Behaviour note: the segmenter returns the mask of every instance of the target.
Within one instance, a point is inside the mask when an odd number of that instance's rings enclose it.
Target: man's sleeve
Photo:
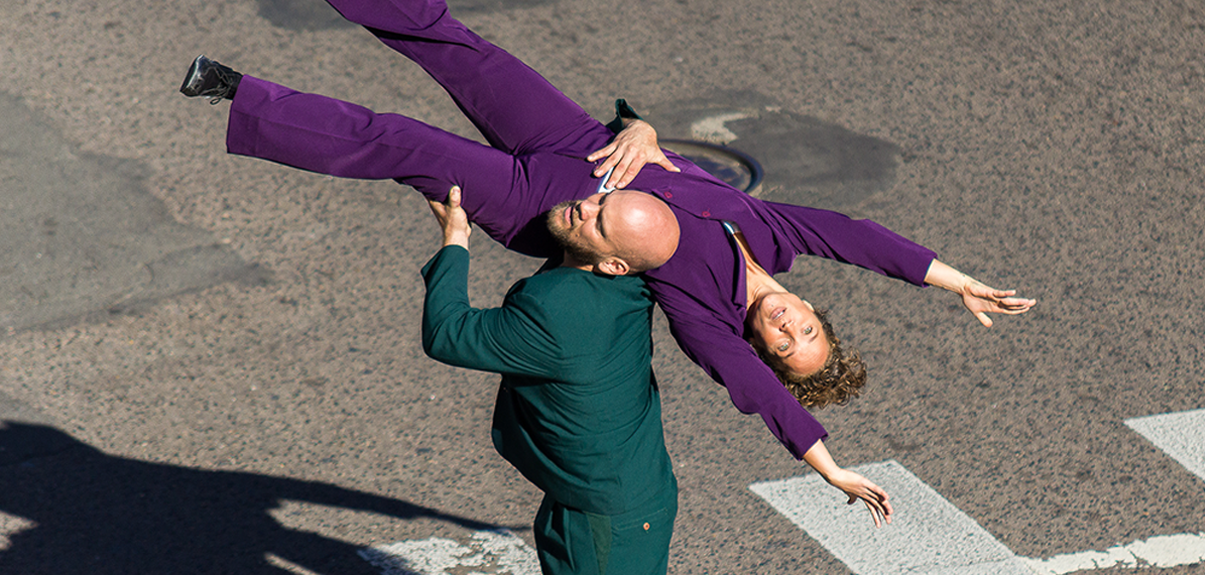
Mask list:
[[[421,271],[428,288],[424,308],[422,337],[424,350],[430,357],[451,365],[485,371],[535,377],[550,377],[559,366],[560,355],[556,340],[542,326],[548,324],[542,314],[543,308],[529,298],[508,296],[502,307],[489,309],[475,309],[470,306],[467,290],[469,252],[460,246],[448,246],[439,251]]]
[[[716,320],[714,314],[696,303],[688,294],[667,290],[658,292],[658,301],[667,317],[672,333],[682,350],[718,383],[725,386],[735,407],[743,413],[760,415],[774,436],[798,459],[817,441],[828,437],[825,429],[798,401],[785,387],[769,367],[756,354],[750,345],[727,326]]]

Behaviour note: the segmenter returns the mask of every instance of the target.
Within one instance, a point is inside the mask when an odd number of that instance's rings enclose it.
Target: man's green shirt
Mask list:
[[[452,245],[438,252],[422,270],[428,288],[423,321],[423,346],[428,355],[447,364],[503,374],[493,421],[492,439],[498,452],[538,487],[564,505],[592,513],[615,515],[629,510],[672,485],[672,467],[664,445],[658,392],[651,367],[651,294],[640,278],[604,276],[573,268],[544,266],[538,274],[515,283],[498,309],[472,309],[467,294],[469,251]]]

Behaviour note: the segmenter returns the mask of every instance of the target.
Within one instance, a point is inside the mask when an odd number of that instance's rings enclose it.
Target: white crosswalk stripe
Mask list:
[[[865,507],[861,505],[845,505],[845,498],[816,474],[783,480],[753,484],[750,488],[860,575],[897,575],[923,573],[938,575],[1032,575],[1031,571],[1006,547],[969,517],[894,460],[860,466],[853,469],[891,493],[895,512],[892,524],[880,529],[875,528]]]
[[[1196,410],[1134,418],[1124,421],[1127,425],[1146,438],[1192,473],[1205,481],[1205,409]]]
[[[842,497],[817,474],[783,480],[752,484],[750,488],[860,575],[907,575],[923,573],[946,575],[1021,574],[1061,575],[1085,569],[1167,567],[1205,562],[1205,533],[1161,535],[1099,551],[1088,551],[1059,555],[1042,560],[1017,556],[971,519],[896,462],[890,461],[853,468],[892,493],[895,511],[892,526],[876,531],[862,506],[846,506]],[[1205,481],[1205,409],[1131,419],[1124,422],[1194,474]]]

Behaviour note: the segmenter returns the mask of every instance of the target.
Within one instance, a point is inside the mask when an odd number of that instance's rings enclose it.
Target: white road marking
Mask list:
[[[734,133],[725,126],[726,122],[754,117],[755,114],[736,112],[705,118],[692,123],[691,132],[693,138],[704,141],[724,145],[738,139],[738,135]]]
[[[846,505],[844,496],[816,474],[777,481],[752,484],[749,488],[810,535],[859,575],[1033,575],[1022,560],[973,520],[894,460],[860,466],[853,469],[882,487],[892,495],[894,512],[892,524],[876,530],[864,505]]]
[[[1114,568],[1140,568],[1145,567],[1166,568],[1181,565],[1186,565],[1205,561],[1205,533],[1158,536],[1124,545],[1115,546],[1104,551],[1089,551],[1055,556],[1045,560],[1022,559],[1034,572],[1043,575],[1062,575],[1080,570]]]
[[[272,553],[266,553],[265,558],[270,565],[296,575],[321,575],[317,573]]]
[[[1156,536],[1100,551],[1087,551],[1037,559],[1017,556],[982,527],[897,462],[892,460],[853,468],[891,493],[895,511],[892,524],[876,530],[863,505],[845,505],[845,499],[817,474],[752,484],[749,488],[820,543],[858,575],[1062,575],[1081,570],[1115,568],[1163,568],[1205,562],[1205,533]],[[476,532],[468,546],[443,538],[401,542],[362,550],[360,555],[382,570],[382,575],[540,575],[536,552],[510,532]],[[1205,481],[1205,409],[1130,419],[1124,422],[1197,476]],[[33,526],[23,520],[0,514],[0,550],[4,542],[4,536]],[[738,117],[734,115],[712,118],[722,131],[724,122]]]
[[[1195,410],[1136,418],[1124,421],[1127,425],[1145,437],[1192,473],[1205,480],[1205,409]]]
[[[0,552],[10,548],[12,543],[10,537],[20,532],[28,530],[36,527],[36,523],[25,518],[0,512]]]
[[[443,538],[399,542],[389,545],[382,545],[360,551],[360,556],[382,570],[382,575],[540,575],[540,567],[535,551],[520,538],[507,530],[475,532],[468,546]]]
[[[1044,560],[1016,556],[994,537],[895,461],[854,468],[892,493],[896,512],[892,525],[875,531],[863,505],[845,507],[843,498],[817,474],[779,481],[757,483],[749,487],[860,575],[899,575],[922,573],[969,575],[984,573],[1035,573],[1043,575],[1060,575],[1086,569],[1168,567],[1205,562],[1205,532],[1157,536],[1102,550],[1057,555]],[[1130,419],[1124,422],[1194,474],[1205,481],[1205,409]]]

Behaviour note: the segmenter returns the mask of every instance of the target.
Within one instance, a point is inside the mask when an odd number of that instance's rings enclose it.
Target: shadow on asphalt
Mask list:
[[[52,427],[27,423],[0,422],[0,512],[26,519],[33,526],[8,534],[9,545],[0,551],[0,573],[79,575],[198,573],[281,574],[287,571],[268,562],[268,553],[315,573],[376,575],[378,571],[356,554],[362,548],[312,533],[285,528],[267,512],[289,500],[382,514],[403,520],[425,518],[449,522],[474,531],[501,528],[393,499],[320,483],[241,472],[209,471],[109,456]]]

